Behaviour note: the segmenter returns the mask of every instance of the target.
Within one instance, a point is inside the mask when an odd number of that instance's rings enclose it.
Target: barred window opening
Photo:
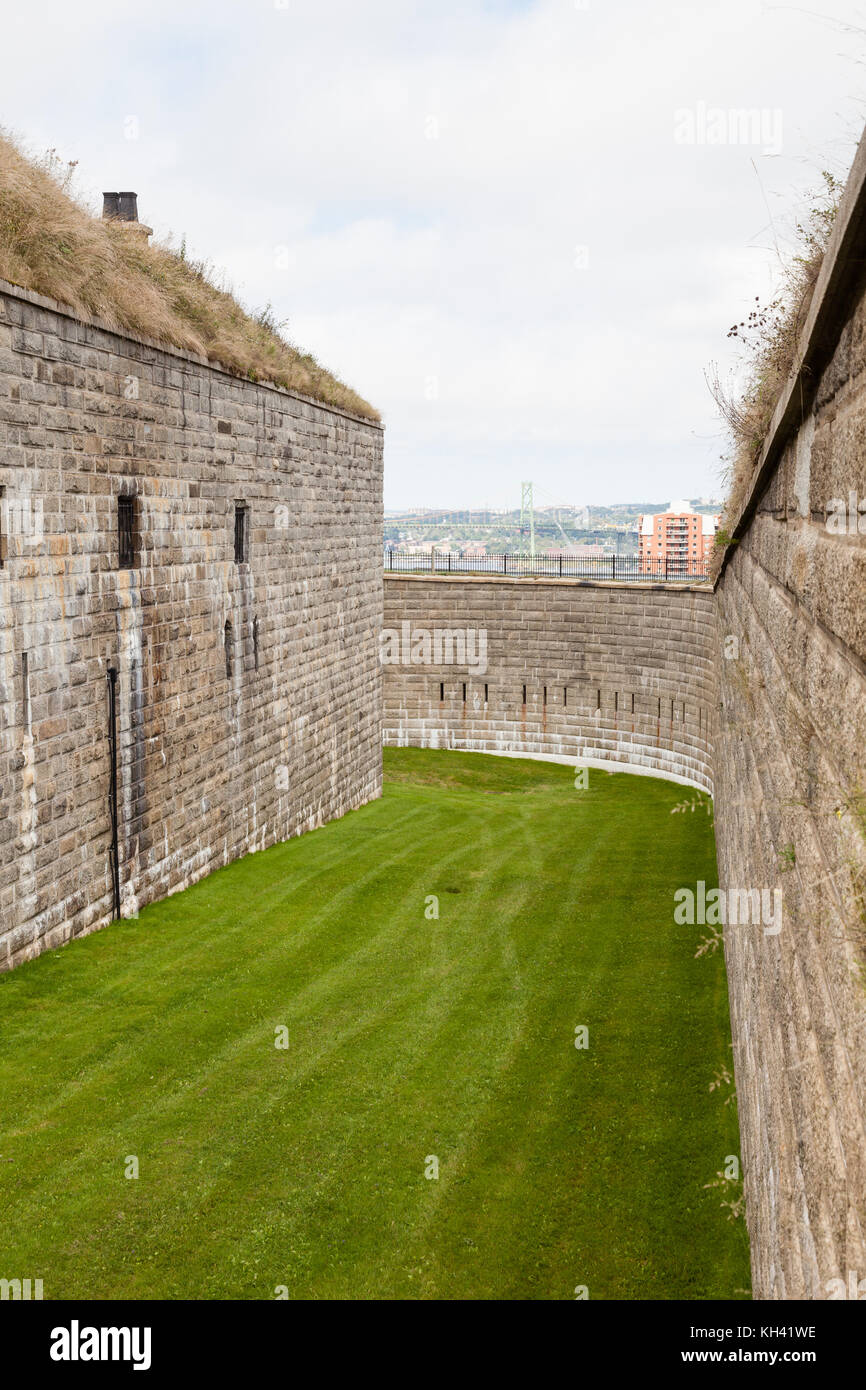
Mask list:
[[[135,533],[136,515],[136,497],[129,495],[120,495],[118,501],[119,568],[124,569],[135,568],[136,558]]]
[[[234,531],[234,559],[237,564],[246,563],[248,559],[248,508],[246,504],[240,502],[235,504]]]

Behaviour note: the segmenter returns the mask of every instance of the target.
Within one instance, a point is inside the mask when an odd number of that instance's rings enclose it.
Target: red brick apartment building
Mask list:
[[[705,570],[713,547],[718,517],[695,513],[686,501],[674,501],[665,513],[640,516],[639,521],[639,554],[642,570],[657,572],[666,566],[672,572],[679,570]]]

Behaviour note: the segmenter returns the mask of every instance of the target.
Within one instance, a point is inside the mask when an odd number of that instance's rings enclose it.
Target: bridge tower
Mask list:
[[[534,555],[535,551],[534,511],[533,496],[533,481],[524,481],[521,485],[521,501],[519,547],[519,556],[524,557]]]

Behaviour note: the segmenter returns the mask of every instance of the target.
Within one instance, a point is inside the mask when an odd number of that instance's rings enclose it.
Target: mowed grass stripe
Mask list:
[[[116,1101],[123,1115],[119,1132],[82,1140],[83,1121],[96,1104],[103,1105],[110,1099],[116,1069],[130,1066],[122,1045],[116,1044],[104,1066],[79,1076],[70,1104],[79,1113],[66,1116],[68,1133],[77,1139],[69,1161],[73,1169],[88,1170],[99,1164],[114,1163],[119,1147],[131,1148],[143,1114],[162,1124],[171,1117],[174,1127],[189,1138],[190,1115],[185,1113],[191,1093],[202,1090],[206,1082],[211,1095],[225,1086],[223,1107],[228,1113],[239,1104],[247,1104],[258,1091],[266,1093],[261,1103],[265,1111],[269,1108],[267,1092],[272,1085],[268,1069],[260,1065],[264,1046],[273,1049],[273,1020],[263,1020],[255,1000],[249,1013],[257,1020],[240,1036],[231,1035],[231,1043],[207,1042],[204,1060],[193,1073],[191,1058],[180,1086],[166,1093],[162,1075],[149,1076],[150,1067],[159,1067],[159,1050],[166,1046],[165,1029],[157,1034],[153,1043],[136,1053],[134,1080],[147,1091],[156,1092],[157,1100],[148,1099],[138,1112],[130,1112],[127,1098]],[[401,903],[387,923],[379,923],[377,932],[352,954],[346,954],[346,935],[333,938],[342,951],[341,967],[347,968],[355,984],[350,998],[337,984],[338,999],[330,1006],[329,1027],[323,1044],[305,1039],[305,1071],[327,1063],[329,1053],[350,1043],[356,1048],[363,1044],[364,1030],[387,1028],[389,1015],[398,1009],[417,1008],[411,995],[383,1003],[380,992],[367,1012],[350,1026],[334,1026],[340,1010],[349,1009],[354,1019],[367,986],[362,967],[364,957],[377,956],[390,962],[393,941],[382,937],[405,937],[405,911]],[[279,1020],[291,1024],[295,1013],[316,1019],[333,991],[330,972],[324,968],[321,975],[307,984],[287,1008],[281,1008]],[[60,1190],[69,1186],[73,1176],[58,1154],[52,1131],[43,1134],[44,1148],[52,1150],[53,1186]],[[229,1085],[232,1069],[245,1068],[253,1083],[246,1086],[242,1098],[234,1098]],[[281,978],[272,951],[268,954],[257,953],[256,968],[264,966],[275,987]],[[318,935],[323,917],[335,915],[332,901],[307,921],[308,930]],[[465,992],[473,984],[464,959],[464,971],[451,974],[451,985]],[[467,857],[471,851],[464,839],[450,857],[451,862]],[[423,899],[417,899],[412,910],[412,926],[423,920]],[[426,839],[417,839],[415,853],[429,863]],[[379,868],[381,874],[407,855],[404,851]],[[496,946],[481,935],[475,943],[486,952]],[[209,1184],[202,1177],[193,1189],[201,1196]],[[426,993],[423,974],[419,974],[414,991]],[[372,871],[360,885],[364,890],[376,876]],[[215,1161],[212,1167],[213,1182],[222,1165]],[[208,1146],[207,1133],[198,1137],[198,1144]],[[202,1106],[197,1108],[207,1126],[207,1112]],[[273,1053],[277,1064],[284,1067],[281,1053]],[[159,1229],[164,1236],[167,1218],[162,1218]],[[443,867],[450,872],[449,858]],[[441,860],[436,872],[444,871]]]
[[[273,939],[269,950],[255,950],[255,974],[249,981],[237,981],[238,973],[249,975],[249,966],[233,967],[218,979],[222,995],[233,982],[235,1011],[247,997],[245,1032],[239,1032],[235,1012],[228,1019],[219,1014],[205,1022],[203,1010],[211,1014],[210,991],[197,992],[191,985],[173,1002],[185,1004],[187,995],[195,994],[197,1029],[195,1038],[184,1035],[190,1017],[185,1009],[166,1019],[167,1028],[176,1017],[182,1034],[175,1041],[181,1051],[166,1049],[166,1028],[152,1031],[142,1045],[134,1048],[134,1065],[145,1081],[149,1070],[170,1058],[173,1071],[181,1077],[180,1089],[166,1093],[161,1084],[158,1102],[146,1101],[147,1109],[167,1109],[182,1102],[187,1089],[204,1081],[219,1082],[220,1072],[243,1061],[246,1054],[260,1055],[263,1037],[272,1042],[276,1022],[291,1024],[298,1018],[315,1018],[332,989],[332,973],[347,971],[357,980],[362,980],[361,967],[364,958],[390,948],[382,938],[391,935],[404,936],[405,905],[399,902],[371,935],[364,912],[354,913],[356,930],[353,934],[348,916],[341,918],[341,904],[332,899],[317,911],[311,911],[300,926]],[[104,1047],[94,1063],[74,1073],[75,1089],[71,1095],[67,1084],[56,1089],[57,1106],[74,1105],[86,1113],[95,1098],[103,1103],[111,1098],[88,1094],[95,1088],[109,1090],[116,1073],[130,1067],[130,1039],[121,1035],[110,1049]],[[288,956],[295,975],[286,982],[291,992],[281,998],[277,1016],[272,1019],[261,999],[259,976],[267,975],[271,994],[278,991],[285,971]],[[336,920],[346,929],[329,938],[333,962],[317,944],[323,928]],[[403,852],[356,881],[361,892],[398,860],[407,857]],[[30,1105],[30,1118],[42,1128],[52,1112],[39,1107],[39,1095]],[[296,960],[301,951],[312,957],[306,982],[296,983],[297,976],[303,973]],[[135,1114],[130,1115],[128,1097],[117,1095],[117,1103],[123,1107],[125,1124],[134,1126]],[[352,996],[339,999],[336,1004],[355,1011],[358,1003],[358,990]],[[371,1018],[382,1021],[389,1005],[378,999]],[[134,1002],[128,992],[118,1013],[126,1013]],[[330,1029],[328,1048],[336,1045],[340,1033]],[[469,852],[464,843],[451,855],[455,860]],[[282,893],[283,899],[291,895],[287,880]],[[149,1007],[148,998],[139,1004],[141,1011]],[[57,1037],[50,1037],[49,1044],[56,1045]],[[421,912],[416,910],[413,917],[420,920]],[[259,924],[255,915],[250,927]]]
[[[367,883],[376,884],[382,870],[379,863],[353,876],[346,863],[361,858],[366,868],[371,856],[366,842],[341,854],[338,844],[312,868],[296,875],[290,852],[303,841],[293,840],[271,852],[275,861],[285,855],[286,863],[268,865],[272,886],[261,894],[243,894],[232,880],[228,899],[247,902],[242,925],[231,925],[235,907],[223,914],[214,904],[219,901],[219,887],[213,880],[230,871],[222,870],[196,886],[196,892],[167,900],[165,914],[144,913],[138,922],[115,925],[118,961],[110,960],[109,969],[103,973],[101,946],[110,951],[102,933],[88,945],[95,957],[90,977],[80,957],[75,956],[74,985],[63,979],[53,1000],[50,987],[58,977],[43,973],[36,990],[28,989],[45,957],[30,967],[22,991],[28,1003],[10,1021],[10,1048],[43,1044],[48,1054],[62,1043],[68,1072],[35,1067],[15,1099],[23,1105],[28,1097],[43,1119],[47,1102],[45,1088],[55,1084],[62,1098],[72,1071],[82,1080],[89,1061],[84,1049],[93,1048],[93,1063],[104,1068],[112,1063],[107,1044],[111,1028],[116,1030],[118,1048],[125,1057],[131,1033],[153,1030],[153,982],[165,1010],[194,1004],[201,1023],[213,988],[224,994],[229,982],[250,974],[249,953],[237,939],[247,935],[254,946],[257,970],[271,963],[271,956],[306,952],[311,977],[322,976],[323,957],[315,941],[337,919],[345,909],[340,896],[349,891],[356,900]],[[212,942],[183,951],[183,970],[178,970],[178,931],[186,944],[186,905],[190,898],[205,898],[205,906],[195,903],[195,916],[206,924]],[[99,1030],[81,1029],[71,1040],[64,1032],[64,1016],[56,1004],[63,998],[75,1001],[77,1011],[90,1008],[100,1021]],[[294,902],[308,885],[333,884],[338,873],[346,878],[343,889],[330,890],[322,905],[308,904],[298,931],[292,920]],[[345,929],[325,943],[325,951],[342,951],[353,937]],[[147,952],[149,967],[146,978],[140,970],[142,949]],[[402,846],[386,862],[410,856]],[[231,867],[249,869],[257,855]],[[395,828],[387,837],[399,845],[399,833]],[[225,1028],[219,1014],[213,1020],[215,1029]],[[123,956],[130,951],[129,970],[123,969]],[[219,921],[219,937],[214,941],[214,921]],[[0,1086],[3,1081],[3,1059],[0,1055]],[[205,1044],[211,1050],[215,1039],[206,1037]]]
[[[138,923],[117,925],[0,980],[0,1015],[18,1039],[1,1063],[0,1187],[7,1222],[0,1243],[3,1262],[45,1278],[48,1297],[269,1297],[284,1283],[293,1297],[572,1297],[575,1283],[589,1284],[592,1297],[733,1297],[748,1285],[746,1239],[706,1185],[737,1145],[735,1111],[708,1089],[714,1074],[730,1058],[723,961],[693,958],[697,938],[672,925],[672,889],[714,873],[711,831],[703,815],[669,815],[684,791],[657,781],[592,773],[588,792],[574,791],[570,769],[466,755],[388,749],[386,797],[336,823],[221,870],[187,892],[145,910]],[[590,1026],[590,1050],[573,1049],[574,1025]],[[122,1160],[137,1153],[142,1177],[125,1180]],[[289,1051],[273,1048],[277,1023],[289,1026]],[[439,1182],[423,1178],[428,1154],[440,1158]],[[439,895],[439,920],[423,916],[428,894]]]

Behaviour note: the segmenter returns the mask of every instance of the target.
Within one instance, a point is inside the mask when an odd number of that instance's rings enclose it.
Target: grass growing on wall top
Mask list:
[[[799,342],[835,221],[843,185],[827,170],[820,189],[810,195],[811,205],[803,221],[796,224],[794,250],[783,260],[780,254],[780,284],[774,296],[763,304],[758,296],[744,319],[732,325],[727,335],[742,344],[746,374],[744,389],[735,393],[723,384],[714,368],[707,381],[729,435],[730,449],[725,471],[727,494],[711,569],[713,575],[719,572],[722,554],[748,495],[756,465],[760,459],[778,401],[793,372],[798,369]]]
[[[98,316],[114,327],[203,355],[242,377],[270,382],[378,421],[379,415],[365,400],[321,366],[314,358],[282,338],[269,309],[256,316],[247,313],[231,293],[216,286],[210,265],[189,260],[183,252],[166,245],[152,244],[118,224],[95,217],[70,194],[74,165],[63,165],[52,153],[40,160],[29,159],[9,137],[0,133],[0,278],[62,302],[78,314]]]
[[[595,1298],[734,1298],[749,1288],[744,1223],[728,1221],[714,1177],[738,1148],[736,1114],[709,1088],[730,1059],[726,984],[722,956],[694,959],[702,929],[673,924],[673,890],[702,878],[716,882],[711,827],[706,815],[670,814],[683,789],[654,779],[591,771],[588,790],[575,791],[569,767],[455,753],[388,749],[384,798],[322,829],[242,860],[126,922],[53,952],[1,978],[0,1270],[10,1277],[42,1277],[46,1297],[272,1298],[282,1284],[293,1298],[571,1298],[580,1284]],[[589,1028],[588,1049],[573,1046],[579,1025]],[[439,897],[439,919],[424,917],[429,896]],[[138,1158],[140,1177],[123,1176],[130,1155]],[[280,1025],[288,1028],[288,1049],[273,1046]],[[431,1156],[439,1160],[439,1180],[424,1177]]]

